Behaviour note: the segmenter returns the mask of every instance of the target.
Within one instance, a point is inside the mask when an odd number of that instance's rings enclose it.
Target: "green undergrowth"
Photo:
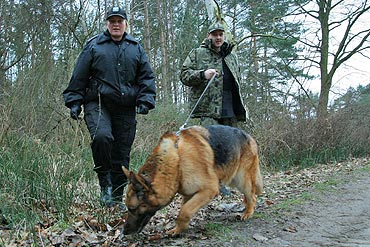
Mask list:
[[[0,156],[1,169],[0,178],[1,182],[0,189],[0,208],[8,223],[8,227],[13,228],[19,227],[32,229],[37,223],[43,222],[45,217],[49,217],[56,218],[56,221],[68,221],[71,206],[75,203],[76,197],[85,190],[81,186],[85,184],[89,184],[92,177],[91,170],[91,160],[87,158],[86,148],[75,152],[66,153],[59,145],[48,145],[44,144],[37,139],[24,135],[22,137],[9,135],[3,146]]]
[[[7,220],[1,224],[12,229],[25,229],[32,231],[34,227],[46,218],[53,218],[62,225],[71,223],[75,216],[71,211],[71,207],[81,202],[88,202],[93,208],[98,195],[96,175],[93,170],[93,165],[90,147],[90,141],[83,121],[77,122],[66,119],[52,127],[46,126],[44,132],[30,133],[21,132],[22,128],[14,128],[1,133],[0,162],[0,208],[2,216]],[[366,145],[354,145],[350,142],[345,146],[346,140],[354,140],[351,138],[337,141],[340,145],[333,142],[327,147],[312,149],[307,149],[296,146],[294,138],[288,141],[281,137],[285,145],[279,146],[282,141],[275,142],[266,128],[258,128],[248,132],[254,136],[259,146],[262,170],[267,169],[272,171],[281,170],[288,170],[294,167],[303,168],[314,166],[319,163],[337,162],[353,157],[359,157],[368,155],[369,150]],[[137,132],[131,155],[130,168],[136,171],[142,166],[163,133],[167,131],[178,131],[185,121],[188,112],[188,108],[179,108],[174,104],[160,104],[148,115],[138,116]],[[219,231],[224,230],[227,236],[227,229],[217,225],[209,225],[208,231]],[[299,203],[305,198],[301,198],[287,203],[294,204]],[[195,124],[195,120],[190,120],[188,126]]]

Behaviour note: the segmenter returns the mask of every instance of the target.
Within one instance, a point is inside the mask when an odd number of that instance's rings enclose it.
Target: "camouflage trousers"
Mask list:
[[[201,117],[199,123],[201,126],[218,125],[225,125],[233,127],[237,127],[237,120],[234,118],[224,118],[216,119],[208,117]]]

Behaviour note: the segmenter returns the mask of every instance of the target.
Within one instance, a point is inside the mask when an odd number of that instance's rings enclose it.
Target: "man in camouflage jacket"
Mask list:
[[[224,26],[217,22],[209,26],[207,37],[198,48],[192,50],[184,61],[181,72],[181,80],[184,85],[191,87],[191,107],[195,107],[194,106],[203,92],[208,82],[216,72],[216,77],[212,82],[192,114],[191,118],[200,118],[200,125],[219,124],[236,126],[238,121],[246,121],[247,116],[247,112],[244,106],[240,92],[241,75],[236,54],[232,51],[233,45],[229,44],[225,41],[225,33]]]

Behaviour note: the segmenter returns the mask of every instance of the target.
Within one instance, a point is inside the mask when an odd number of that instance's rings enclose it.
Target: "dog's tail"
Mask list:
[[[249,156],[250,155],[251,157],[254,170],[255,168],[254,179],[254,187],[255,195],[261,195],[263,192],[263,179],[261,173],[260,166],[260,162],[258,153],[258,149],[256,141],[251,137],[250,137],[249,141],[248,150],[250,150]]]
[[[255,191],[256,195],[261,195],[263,192],[263,181],[259,166],[257,166],[256,176],[255,187],[256,185]],[[256,161],[259,162],[259,161],[260,160]]]

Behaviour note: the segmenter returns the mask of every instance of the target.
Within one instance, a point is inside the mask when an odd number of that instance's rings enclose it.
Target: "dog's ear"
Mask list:
[[[125,166],[121,166],[122,169],[127,178],[131,177],[130,176],[130,172]]]
[[[124,173],[133,187],[133,190],[137,193],[141,194],[146,191],[150,191],[150,187],[151,187],[149,182],[141,176],[132,171],[129,171],[126,167],[122,166],[122,169]]]
[[[144,178],[137,174],[131,171],[129,175],[129,179],[132,185],[135,192],[142,191],[150,191],[150,188],[146,182]]]

